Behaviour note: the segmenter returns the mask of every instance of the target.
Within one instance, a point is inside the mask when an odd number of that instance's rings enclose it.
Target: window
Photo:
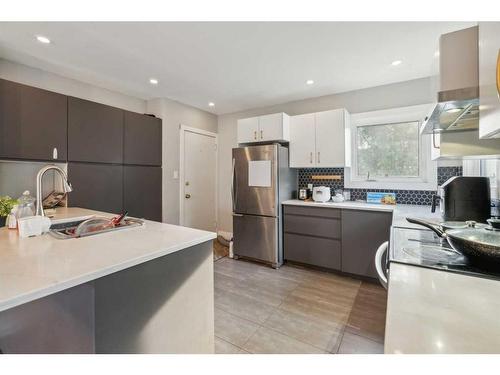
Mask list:
[[[431,105],[410,106],[379,111],[351,114],[351,166],[345,170],[345,188],[399,189],[414,190],[433,190],[437,189],[436,162],[431,162],[431,146],[430,137],[426,135],[420,135],[421,120],[428,114]]]
[[[360,126],[356,128],[357,176],[367,176],[367,179],[378,177],[388,178],[389,177],[419,177],[419,149],[420,145],[419,136],[419,121],[388,124],[384,124],[369,126]]]

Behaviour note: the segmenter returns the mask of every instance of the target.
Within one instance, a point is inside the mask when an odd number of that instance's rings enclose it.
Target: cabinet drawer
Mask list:
[[[284,222],[284,231],[288,233],[303,234],[312,236],[316,236],[337,239],[341,239],[341,225],[340,220],[336,219],[320,217],[310,216],[285,215]]]
[[[341,241],[332,239],[320,238],[290,234],[286,233],[284,241],[284,256],[286,260],[294,261],[302,263],[333,269],[340,270],[341,266]]]
[[[341,210],[336,208],[320,207],[295,206],[289,205],[284,205],[284,213],[287,214],[298,215],[313,216],[331,218],[339,218],[340,220],[341,214]]]

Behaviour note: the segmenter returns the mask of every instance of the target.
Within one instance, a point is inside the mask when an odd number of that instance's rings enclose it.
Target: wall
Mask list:
[[[174,173],[179,171],[180,147],[180,124],[213,132],[217,132],[217,116],[193,107],[168,99],[154,99],[147,102],[147,112],[154,114],[163,119],[163,153],[162,157],[163,171],[163,221],[172,224],[179,224],[179,178],[174,178]]]
[[[406,106],[430,103],[435,102],[436,98],[435,89],[435,79],[431,77],[359,90],[286,103],[269,107],[254,109],[236,113],[221,115],[218,119],[219,147],[219,174],[218,179],[219,191],[218,208],[219,222],[219,230],[232,232],[231,201],[230,195],[231,161],[231,149],[237,146],[236,132],[237,128],[237,119],[259,115],[280,112],[285,112],[292,115],[315,112],[344,107],[351,113],[371,111]]]
[[[142,99],[133,97],[68,78],[38,69],[19,64],[2,59],[0,59],[0,78],[64,94],[128,110],[140,113],[145,113],[146,109],[146,101]]]

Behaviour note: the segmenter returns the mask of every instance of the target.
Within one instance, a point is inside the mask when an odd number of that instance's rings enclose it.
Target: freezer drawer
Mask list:
[[[277,245],[279,240],[278,236],[279,220],[277,217],[269,217],[250,215],[242,215],[234,214],[233,219],[234,243],[234,254],[238,256],[253,258],[270,263],[274,266],[280,266],[282,263],[282,254],[280,254],[281,247]]]

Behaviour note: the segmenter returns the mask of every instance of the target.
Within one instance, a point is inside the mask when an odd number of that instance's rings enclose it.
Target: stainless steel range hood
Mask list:
[[[479,91],[478,68],[478,26],[442,35],[439,41],[439,50],[440,90],[437,95],[437,102],[432,111],[425,119],[421,129],[421,134],[428,134],[438,132],[444,132],[474,130],[478,129],[479,119]]]

